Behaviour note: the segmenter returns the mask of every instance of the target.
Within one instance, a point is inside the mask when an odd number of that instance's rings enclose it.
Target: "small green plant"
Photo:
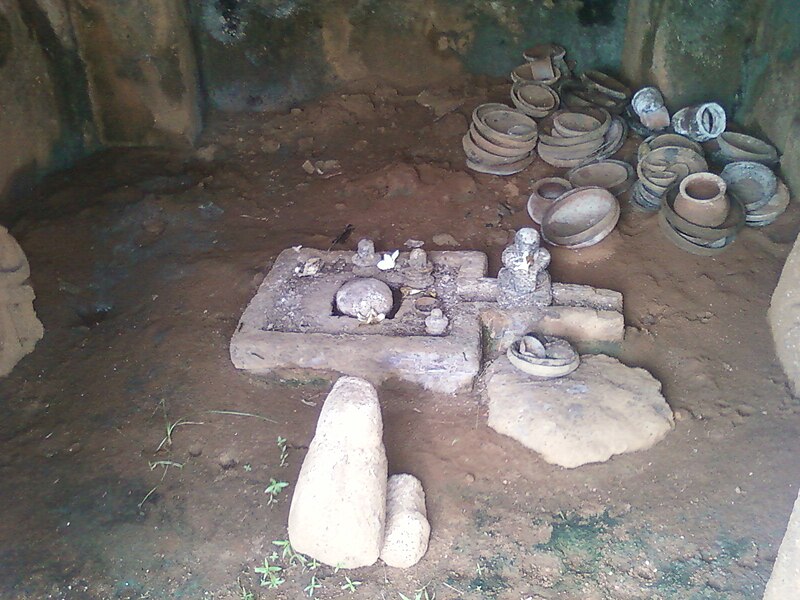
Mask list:
[[[270,483],[265,490],[268,495],[267,505],[273,504],[277,502],[277,497],[281,492],[285,488],[289,485],[288,482],[282,481],[277,481],[273,478],[271,478]]]
[[[413,598],[407,596],[402,593],[398,592],[401,600],[435,600],[436,596],[435,592],[429,593],[426,585],[414,591],[414,595]]]
[[[311,579],[308,585],[304,589],[305,594],[310,597],[313,597],[317,590],[321,588],[321,584],[317,580],[315,575],[312,575]]]
[[[309,561],[307,558],[307,562],[304,565],[304,569],[311,570],[316,570],[320,565],[320,564],[315,558],[311,558]]]
[[[342,590],[348,590],[351,594],[355,592],[357,587],[363,584],[363,582],[351,580],[348,576],[345,576],[345,583],[341,587]]]
[[[252,466],[248,463],[243,465],[243,470],[246,472],[251,472],[252,470]]]
[[[275,565],[270,565],[269,560],[265,557],[263,566],[256,567],[254,571],[261,576],[260,586],[272,589],[276,589],[286,581],[280,577],[280,575],[283,569],[279,566]]]
[[[279,467],[286,467],[288,463],[288,453],[287,442],[286,438],[279,436],[277,438],[277,444],[280,450],[280,462]]]
[[[303,555],[295,552],[292,547],[289,540],[277,540],[272,542],[273,545],[278,546],[281,550],[281,558],[286,561],[288,561],[290,565],[297,563],[305,567],[308,561],[308,559]]]
[[[177,427],[187,425],[203,425],[206,423],[189,421],[182,418],[174,422],[166,424],[166,434],[157,447],[155,452],[158,452],[166,447],[171,447],[173,442],[172,437],[174,432]]]
[[[478,561],[476,569],[476,573],[478,577],[482,577],[485,569]]]
[[[241,583],[240,579],[237,579],[237,584],[239,588],[239,600],[254,600],[254,594],[249,590]]]

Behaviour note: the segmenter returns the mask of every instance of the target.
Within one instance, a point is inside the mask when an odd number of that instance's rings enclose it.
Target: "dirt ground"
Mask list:
[[[474,79],[436,92],[465,102],[442,119],[415,101],[415,94],[379,87],[367,94],[333,95],[284,115],[212,115],[198,153],[121,150],[98,155],[45,183],[12,231],[29,256],[45,338],[1,385],[0,597],[11,599],[295,599],[310,591],[318,598],[421,599],[741,600],[761,598],[800,482],[800,403],[791,396],[774,354],[766,319],[769,298],[800,225],[797,206],[766,230],[746,230],[729,250],[717,258],[696,258],[672,246],[659,232],[655,217],[633,211],[625,200],[619,229],[594,249],[552,251],[554,280],[592,284],[624,292],[627,332],[619,358],[658,377],[677,418],[675,430],[651,450],[572,470],[558,468],[489,429],[479,395],[437,396],[395,381],[380,388],[390,472],[412,472],[424,482],[432,533],[429,552],[418,565],[404,572],[378,565],[348,572],[290,561],[273,542],[285,540],[289,499],[330,380],[259,379],[234,369],[228,357],[228,341],[241,313],[280,250],[293,245],[326,248],[349,223],[356,229],[342,247],[352,250],[360,237],[372,237],[379,249],[395,249],[412,237],[435,249],[434,234],[450,233],[462,248],[487,251],[493,273],[510,231],[530,224],[524,208],[531,181],[558,171],[540,162],[517,176],[502,178],[465,172],[460,141],[472,108],[481,101],[506,99],[508,86]],[[306,174],[300,166],[308,159],[341,161],[342,173],[331,178]],[[275,589],[260,584],[265,557],[283,582]],[[272,480],[289,483],[271,502],[266,489]],[[637,144],[632,139],[620,154],[632,158]],[[278,438],[285,438],[287,455],[282,466]]]

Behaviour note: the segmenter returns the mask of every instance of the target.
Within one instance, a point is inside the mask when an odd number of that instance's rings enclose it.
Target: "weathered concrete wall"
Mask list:
[[[185,3],[175,0],[0,0],[0,215],[15,214],[25,205],[24,197],[34,183],[50,170],[64,167],[102,145],[160,145],[191,142],[200,130],[200,93],[197,78],[197,65]]]
[[[33,0],[0,0],[0,213],[14,212],[21,198],[44,171],[65,166],[95,146],[94,129],[84,70],[80,60],[65,4],[57,0],[39,3]]]
[[[88,73],[89,87],[95,118],[102,141],[109,145],[160,145],[182,141],[191,143],[199,132],[201,124],[196,62],[185,4],[176,0],[70,0],[71,13],[80,52]]]
[[[497,0],[493,2],[474,0],[332,0],[324,3],[307,0],[201,0],[191,4],[203,78],[212,106],[226,110],[262,110],[278,108],[310,97],[341,82],[375,77],[398,87],[423,85],[469,72],[502,75],[521,62],[521,51],[537,42],[557,41],[567,47],[570,55],[582,68],[600,67],[619,69],[628,0],[577,0],[569,2],[546,0]]]

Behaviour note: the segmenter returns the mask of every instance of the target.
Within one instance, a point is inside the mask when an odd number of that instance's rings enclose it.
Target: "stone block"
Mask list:
[[[427,551],[430,533],[430,527],[427,517],[424,491],[421,483],[415,476],[400,473],[389,478],[388,484],[386,525],[384,542],[380,557],[388,566],[399,568],[409,568],[418,562]]]
[[[293,548],[326,564],[346,568],[354,568],[371,565],[377,561],[383,545],[386,510],[387,478],[387,460],[382,439],[382,418],[376,390],[366,381],[352,377],[342,377],[335,383],[322,408],[314,437],[300,471],[292,499],[289,516],[289,538]]]

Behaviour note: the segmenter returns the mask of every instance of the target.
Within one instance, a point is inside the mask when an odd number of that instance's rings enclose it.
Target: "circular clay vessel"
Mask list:
[[[674,206],[675,212],[686,220],[701,226],[716,227],[724,222],[730,209],[730,202],[726,195],[727,185],[722,178],[714,174],[706,172],[700,172],[688,176],[681,181]]]
[[[571,190],[573,186],[565,179],[557,177],[549,177],[538,180],[533,184],[527,206],[528,214],[535,223],[540,224],[544,215],[548,208],[567,192]]]

